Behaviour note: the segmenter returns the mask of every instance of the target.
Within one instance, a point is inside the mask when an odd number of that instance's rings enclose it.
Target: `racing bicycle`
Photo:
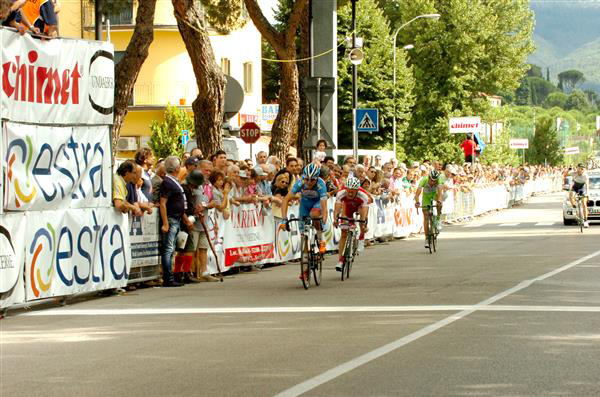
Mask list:
[[[300,262],[303,288],[307,289],[310,287],[311,277],[311,270],[314,279],[315,285],[319,286],[321,284],[323,260],[323,256],[320,252],[319,247],[320,246],[316,231],[313,225],[314,221],[320,218],[314,219],[308,216],[302,219],[304,226],[302,231],[301,229],[301,255]],[[295,221],[300,221],[300,219],[294,218],[286,221],[286,230],[289,230],[289,223]]]
[[[439,224],[440,220],[439,215],[434,209],[435,207],[437,210],[437,207],[432,205],[428,205],[423,207],[423,211],[429,213],[428,220],[428,233],[426,237],[430,253],[436,252],[437,238],[439,234]]]
[[[366,221],[360,220],[353,218],[341,217],[340,215],[337,220],[347,221],[349,224],[349,228],[347,231],[347,235],[344,249],[343,266],[341,273],[341,280],[348,279],[350,276],[352,265],[358,252],[358,243],[359,231],[357,228],[356,223],[366,223]]]

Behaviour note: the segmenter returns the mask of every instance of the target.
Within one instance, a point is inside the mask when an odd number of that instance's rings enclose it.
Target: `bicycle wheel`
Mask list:
[[[310,267],[311,255],[308,249],[308,245],[306,236],[302,234],[301,241],[301,258],[300,263],[302,279],[303,288],[308,289],[310,285],[310,270],[309,272]]]
[[[355,237],[353,231],[348,237],[347,244],[348,258],[345,264],[345,266],[343,270],[346,274],[346,278],[348,279],[349,278],[355,255],[356,245]]]
[[[429,251],[432,255],[433,251],[433,228],[432,215],[431,212],[428,218],[428,230],[427,239],[428,243]]]
[[[578,217],[578,223],[580,227],[580,232],[583,233],[583,226],[584,220],[581,200],[581,197],[578,201],[577,207]]]
[[[437,224],[437,219],[435,219],[432,221],[433,227],[434,225],[432,236],[432,246],[433,252],[436,252],[437,238],[439,231],[438,233]]]
[[[346,270],[349,265],[351,258],[351,240],[352,232],[348,231],[344,247],[344,253],[343,258],[344,262],[341,273],[341,281],[345,281],[344,280],[346,276]]]
[[[315,238],[313,246],[311,250],[313,254],[312,269],[314,280],[316,285],[318,286],[321,284],[322,270],[323,256],[319,250],[319,243],[316,237]]]

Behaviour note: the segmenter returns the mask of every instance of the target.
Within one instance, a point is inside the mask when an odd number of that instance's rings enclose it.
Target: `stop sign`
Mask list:
[[[256,123],[252,122],[247,122],[241,127],[240,132],[240,137],[245,143],[252,144],[258,141],[260,137],[260,127]]]

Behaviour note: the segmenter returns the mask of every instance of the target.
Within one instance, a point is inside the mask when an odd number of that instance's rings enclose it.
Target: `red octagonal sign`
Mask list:
[[[252,144],[257,142],[260,137],[260,127],[256,123],[252,122],[247,122],[241,127],[240,132],[240,137],[245,143]]]

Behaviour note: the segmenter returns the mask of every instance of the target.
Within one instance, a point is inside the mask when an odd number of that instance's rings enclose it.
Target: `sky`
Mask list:
[[[272,9],[276,7],[278,0],[259,0],[258,2],[265,16],[269,21],[269,22],[274,23],[274,20],[273,13]]]

